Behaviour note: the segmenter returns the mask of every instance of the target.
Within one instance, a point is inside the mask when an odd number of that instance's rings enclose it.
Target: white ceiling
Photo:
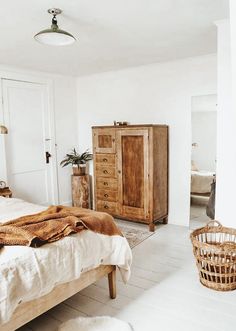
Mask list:
[[[216,28],[213,21],[228,18],[228,0],[94,0],[0,0],[0,64],[12,65],[37,70],[73,75],[82,75],[140,65],[212,53],[216,51]],[[51,16],[45,11],[51,7],[60,7],[64,13],[58,17],[59,26],[73,34],[77,38],[77,42],[71,46],[57,47],[44,46],[34,41],[33,35],[39,31],[50,26]]]

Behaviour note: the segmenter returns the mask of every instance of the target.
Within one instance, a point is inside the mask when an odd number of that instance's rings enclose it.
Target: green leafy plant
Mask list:
[[[70,164],[72,165],[76,165],[78,166],[82,164],[86,164],[86,162],[92,160],[93,156],[90,152],[89,154],[89,150],[87,150],[81,154],[78,153],[75,148],[74,148],[71,153],[66,154],[65,158],[60,162],[60,164],[63,168],[64,167]]]

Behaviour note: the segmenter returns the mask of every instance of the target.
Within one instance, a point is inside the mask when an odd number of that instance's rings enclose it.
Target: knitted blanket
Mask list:
[[[110,235],[108,236],[118,235],[122,236],[121,232],[118,228],[110,215],[104,213],[76,207],[67,207],[58,205],[60,206],[51,206],[46,210],[37,214],[24,216],[0,225],[0,248],[6,245],[20,245],[34,247],[38,247],[44,244],[56,241],[73,233],[77,233],[84,230],[90,230],[101,234]]]

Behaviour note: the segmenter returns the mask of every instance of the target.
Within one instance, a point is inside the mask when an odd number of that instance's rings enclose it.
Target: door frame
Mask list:
[[[191,183],[192,177],[191,179],[192,163],[192,138],[193,128],[192,124],[193,114],[193,98],[207,96],[215,96],[216,98],[216,110],[214,110],[216,113],[216,149],[215,153],[216,157],[215,163],[216,165],[215,170],[215,174],[217,174],[217,161],[218,157],[217,153],[218,141],[218,123],[219,115],[218,117],[219,112],[218,105],[218,92],[216,91],[212,91],[208,93],[196,94],[191,95],[190,110],[190,137],[190,142],[189,146],[191,146],[190,152],[189,155],[189,166],[190,164],[189,171],[189,198],[190,196],[188,207],[189,207],[188,218],[188,226],[191,231],[191,199]],[[215,209],[216,207],[216,200],[215,202]]]
[[[49,119],[49,125],[51,144],[51,152],[53,156],[51,160],[51,180],[52,194],[53,204],[58,204],[59,200],[58,183],[57,158],[56,140],[55,127],[55,122],[54,99],[54,87],[53,80],[46,77],[45,78],[38,74],[26,74],[17,72],[7,71],[0,71],[0,124],[6,124],[7,120],[4,116],[3,97],[3,80],[10,80],[42,85],[45,87],[47,95],[47,104]],[[7,182],[7,164],[6,155],[5,138],[3,135],[0,140],[2,140],[0,144],[0,152],[3,156],[3,173],[0,174],[2,179]]]

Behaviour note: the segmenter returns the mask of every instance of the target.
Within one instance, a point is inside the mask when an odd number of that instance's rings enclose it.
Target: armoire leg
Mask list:
[[[152,221],[152,223],[149,223],[149,230],[150,232],[154,232],[155,230],[155,225]]]
[[[168,224],[168,216],[167,216],[163,218],[163,224]]]

